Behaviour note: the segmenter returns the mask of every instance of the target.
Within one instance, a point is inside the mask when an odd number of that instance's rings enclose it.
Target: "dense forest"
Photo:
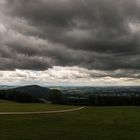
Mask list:
[[[6,100],[17,101],[15,102],[26,103],[42,103],[53,102],[58,103],[58,99],[59,99],[59,103],[60,102],[60,98],[58,98],[61,95],[61,92],[58,90],[54,90],[47,88],[42,87],[35,85],[30,85],[32,86],[17,87],[19,88],[10,89],[0,90],[0,99]],[[57,102],[56,100],[57,99]]]
[[[39,103],[40,101],[38,98],[28,94],[29,93],[23,93],[13,90],[1,90],[0,93],[0,99],[7,100],[8,100],[24,103]]]

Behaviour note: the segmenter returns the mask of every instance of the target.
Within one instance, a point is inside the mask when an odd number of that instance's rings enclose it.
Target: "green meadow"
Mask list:
[[[37,103],[17,103],[9,101],[4,101],[0,100],[0,112],[31,112],[40,111],[38,112],[45,111],[54,111],[58,110],[73,109],[78,107],[72,106],[56,105],[49,104],[45,104],[41,103],[43,104],[39,103],[41,104]]]
[[[51,114],[26,115],[0,115],[0,140],[140,140],[140,108],[138,107],[87,107],[79,111]],[[0,112],[13,111],[45,111],[67,109],[76,108],[78,107],[70,106],[53,105],[43,104],[22,104],[11,102],[4,101],[0,101]]]

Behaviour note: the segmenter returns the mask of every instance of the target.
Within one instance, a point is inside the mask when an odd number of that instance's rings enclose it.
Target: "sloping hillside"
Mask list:
[[[34,96],[38,98],[48,99],[49,96],[51,92],[51,90],[47,88],[36,85],[28,85],[30,86],[26,86],[15,88],[14,90],[19,92],[22,93],[28,93],[30,95]]]

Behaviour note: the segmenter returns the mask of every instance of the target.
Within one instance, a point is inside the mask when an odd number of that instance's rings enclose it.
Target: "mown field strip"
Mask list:
[[[30,114],[28,115],[37,114],[47,114],[60,113],[71,112],[80,110],[85,108],[85,106],[83,107],[81,107],[73,109],[63,110],[52,111],[48,111],[34,112],[0,112],[0,115],[19,115]]]

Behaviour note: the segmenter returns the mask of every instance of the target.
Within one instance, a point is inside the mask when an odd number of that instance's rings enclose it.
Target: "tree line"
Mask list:
[[[23,92],[12,89],[9,90],[0,90],[0,99],[5,100],[15,101],[21,103],[42,103],[51,102],[57,104],[63,103],[62,102],[62,93],[58,90],[51,90],[51,92],[47,93],[48,92],[44,93],[44,99],[41,95],[41,98],[38,93],[38,96],[34,95],[35,94],[30,94],[26,92]],[[46,97],[46,96],[48,96],[47,100]]]
[[[64,96],[61,94],[57,94],[57,96],[54,96],[52,102],[53,103],[59,104],[76,105],[82,105],[99,106],[140,106],[140,95],[124,95],[126,96],[122,95],[99,95],[101,94],[95,95],[89,95],[89,96],[85,98],[78,96],[80,97],[70,97]]]
[[[48,101],[52,103],[53,104],[57,104],[74,105],[81,105],[98,106],[140,106],[140,94],[125,94],[127,95],[121,94],[123,95],[119,94],[94,94],[86,96],[74,94],[71,96],[64,94],[63,94],[58,90],[52,90],[50,94],[49,95]],[[42,102],[40,99],[35,96],[31,95],[27,93],[22,93],[18,91],[12,90],[0,90],[0,99],[9,100],[24,103],[38,103]]]
[[[0,99],[14,101],[22,103],[39,103],[40,102],[38,98],[35,97],[30,95],[27,93],[23,93],[13,90],[0,90]]]

